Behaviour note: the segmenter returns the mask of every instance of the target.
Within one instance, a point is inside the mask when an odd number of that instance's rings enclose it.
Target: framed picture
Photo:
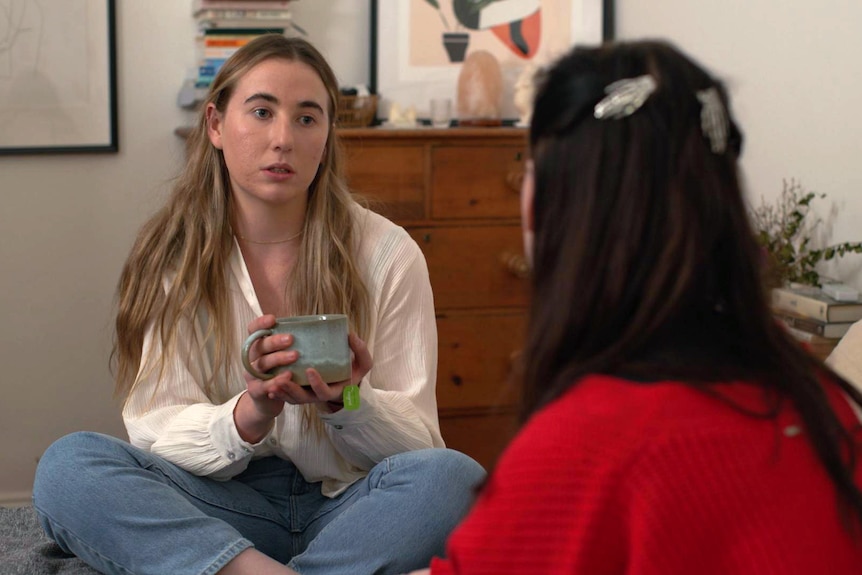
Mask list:
[[[0,154],[38,154],[104,152],[117,152],[118,146],[116,65],[115,0],[7,0],[3,3],[3,16],[0,20],[0,96]]]
[[[503,77],[502,113],[504,118],[517,118],[513,97],[515,83],[526,68],[537,68],[549,63],[575,44],[597,44],[613,38],[613,0],[371,0],[370,88],[380,96],[378,119],[386,119],[391,104],[396,103],[403,109],[413,108],[419,118],[428,118],[431,99],[449,98],[456,102],[458,77],[465,57],[474,51],[483,50],[492,53],[499,62]]]

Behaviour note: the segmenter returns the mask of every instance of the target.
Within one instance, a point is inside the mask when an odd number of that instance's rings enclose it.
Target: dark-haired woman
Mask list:
[[[526,252],[532,256],[534,296],[524,360],[523,428],[502,457],[472,512],[449,539],[447,558],[433,561],[431,573],[699,574],[845,574],[862,572],[862,503],[858,422],[850,406],[862,403],[860,393],[796,344],[771,317],[759,267],[759,252],[748,221],[738,170],[741,141],[723,84],[675,48],[662,42],[635,42],[572,50],[540,78],[530,130],[533,165],[521,193]]]

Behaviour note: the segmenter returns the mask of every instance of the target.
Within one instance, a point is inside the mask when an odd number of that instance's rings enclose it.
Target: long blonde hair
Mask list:
[[[139,373],[145,332],[151,324],[157,329],[165,352],[152,365],[162,371],[165,358],[177,350],[177,326],[184,320],[192,323],[198,313],[205,312],[209,318],[204,341],[212,339],[215,351],[214,365],[204,390],[211,399],[226,399],[227,389],[216,389],[217,374],[221,372],[226,383],[232,358],[239,352],[230,312],[228,285],[228,263],[233,244],[230,179],[222,152],[214,147],[208,138],[205,111],[210,102],[223,113],[239,80],[252,68],[267,59],[278,58],[305,63],[316,71],[327,89],[330,124],[325,152],[315,180],[311,183],[300,253],[285,294],[293,314],[346,313],[351,319],[351,328],[363,338],[367,336],[370,297],[353,259],[354,239],[353,199],[344,181],[341,150],[333,124],[339,87],[333,71],[320,53],[306,40],[270,34],[257,38],[236,52],[221,68],[210,88],[187,143],[187,161],[165,205],[142,226],[122,271],[118,287],[118,305],[112,361],[115,373],[115,395],[127,399]],[[173,279],[166,291],[163,283],[166,278]]]

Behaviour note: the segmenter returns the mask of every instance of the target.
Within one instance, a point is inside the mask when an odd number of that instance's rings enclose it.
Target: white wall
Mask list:
[[[742,161],[751,201],[758,205],[762,197],[775,198],[781,191],[782,179],[796,178],[811,190],[828,195],[814,204],[824,220],[824,240],[831,242],[862,241],[862,163],[860,159],[862,131],[862,78],[859,74],[859,55],[862,51],[862,4],[852,0],[793,0],[782,3],[746,0],[617,0],[617,38],[626,39],[657,37],[670,39],[727,82],[735,105],[735,112],[746,136]],[[827,263],[822,271],[862,289],[862,255],[846,256],[837,267]]]
[[[104,155],[0,157],[0,363],[3,379],[0,406],[0,503],[27,498],[37,457],[57,436],[84,428],[124,436],[108,368],[115,283],[137,228],[160,201],[182,158],[182,144],[172,129],[188,121],[188,114],[175,106],[177,90],[194,57],[191,0],[119,0],[118,7],[120,153]],[[856,159],[862,124],[857,105],[862,86],[854,54],[862,53],[862,38],[855,29],[862,20],[862,4],[849,0],[790,0],[781,4],[738,0],[617,0],[618,38],[661,37],[673,40],[728,82],[747,138],[743,164],[753,198],[777,196],[782,178],[797,177],[841,208],[832,237],[837,241],[862,239],[862,199],[857,192],[862,179],[862,163]],[[330,60],[343,85],[368,81],[368,3],[355,0],[298,0],[295,17]],[[836,274],[862,288],[861,262],[847,260]]]
[[[94,430],[125,437],[107,366],[112,334],[114,291],[121,267],[138,227],[161,200],[183,156],[183,143],[172,131],[189,120],[189,114],[176,106],[177,92],[188,68],[194,67],[194,24],[191,14],[191,0],[121,0],[117,2],[117,32],[120,150],[118,154],[54,156],[0,156],[0,339],[0,371],[2,379],[0,406],[0,505],[28,499],[37,457],[55,438],[75,430]],[[296,3],[295,16],[330,60],[344,84],[368,82],[368,5],[354,0],[304,0]]]

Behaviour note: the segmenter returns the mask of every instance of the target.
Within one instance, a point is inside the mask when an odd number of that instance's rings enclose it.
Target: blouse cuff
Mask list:
[[[239,398],[247,391],[243,391],[223,404],[216,406],[208,428],[213,445],[225,463],[231,464],[250,458],[258,445],[262,444],[269,436],[269,434],[259,443],[253,444],[246,441],[241,438],[235,424],[234,411]]]

